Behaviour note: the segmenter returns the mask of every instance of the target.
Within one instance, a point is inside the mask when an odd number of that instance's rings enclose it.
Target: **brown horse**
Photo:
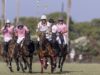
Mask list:
[[[52,74],[55,68],[54,64],[55,62],[55,57],[54,59],[55,53],[50,42],[47,40],[45,34],[46,36],[46,34],[42,32],[40,33],[39,34],[40,39],[39,43],[38,54],[41,65],[41,73],[45,72],[44,71],[44,67],[46,69],[48,65],[47,62],[48,62],[47,58],[49,57],[51,61],[51,70]]]
[[[13,72],[12,67],[13,54],[14,54],[15,42],[14,40],[11,40],[9,44],[7,56],[7,63],[9,68],[11,72]]]
[[[0,44],[0,50],[1,48],[0,53],[0,54],[3,58],[4,60],[7,64],[7,65],[11,72],[13,72],[12,65],[12,61],[14,57],[14,51],[16,43],[16,37],[14,33],[12,33],[12,40],[9,41],[8,46],[8,50],[5,56],[3,49],[3,44]]]
[[[12,67],[12,62],[13,56],[15,45],[15,41],[13,39],[9,42],[7,54],[5,55],[4,56],[3,48],[3,44],[0,44],[0,54],[3,58],[4,60],[7,64],[7,65],[11,72],[13,72]]]

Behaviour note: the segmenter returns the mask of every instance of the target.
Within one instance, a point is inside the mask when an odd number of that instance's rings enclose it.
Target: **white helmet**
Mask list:
[[[42,19],[47,19],[46,15],[42,15],[41,18]]]
[[[10,20],[8,18],[5,23],[10,23]]]

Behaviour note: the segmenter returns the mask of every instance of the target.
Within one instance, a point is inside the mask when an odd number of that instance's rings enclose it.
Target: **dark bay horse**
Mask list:
[[[51,67],[51,71],[53,74],[55,67],[54,65],[55,61],[55,57],[54,59],[55,54],[53,53],[55,53],[52,47],[52,44],[47,40],[45,35],[47,34],[43,32],[40,32],[39,35],[40,40],[39,43],[38,54],[41,65],[41,73],[43,73],[45,68],[46,70],[48,65],[48,63],[47,65],[48,59],[46,58],[50,58],[50,60],[51,62],[50,61]]]
[[[27,68],[28,66],[29,72],[30,73],[32,73],[32,64],[34,49],[35,49],[34,46],[34,42],[31,40],[30,39],[29,34],[27,34],[25,39],[19,44],[21,45],[18,45],[18,48],[20,49],[15,50],[15,59],[17,67],[17,71],[21,70],[20,69],[20,65],[21,67],[23,72],[25,72],[25,71]],[[24,64],[24,65],[23,66],[23,64]]]
[[[68,52],[67,48],[67,44],[63,44],[64,41],[63,34],[59,33],[59,36],[58,36],[61,42],[61,44],[59,44],[57,40],[56,41],[57,35],[55,34],[52,35],[52,41],[53,47],[56,51],[56,58],[57,56],[59,60],[58,63],[58,68],[60,68],[60,72],[62,72],[63,65],[66,58],[66,56]],[[57,61],[57,60],[56,59],[56,61]]]

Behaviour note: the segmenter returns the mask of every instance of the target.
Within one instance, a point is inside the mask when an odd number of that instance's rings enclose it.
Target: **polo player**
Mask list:
[[[27,34],[29,32],[29,29],[26,27],[28,26],[22,25],[18,25],[15,29],[15,33],[17,37],[17,44],[20,44],[23,39],[25,39],[26,32]]]
[[[13,38],[13,34],[14,26],[12,25],[11,24],[10,20],[6,20],[5,24],[6,25],[2,27],[1,30],[1,31],[3,35],[3,42],[4,40],[3,47],[3,54],[6,55],[7,55],[9,43],[12,39]]]
[[[64,22],[63,18],[59,18],[57,25],[58,38],[57,39],[59,44],[63,44],[66,45],[67,43],[67,38],[66,40],[67,36],[67,26]]]
[[[15,29],[15,34],[17,38],[17,42],[16,40],[17,45],[16,46],[20,45],[21,42],[25,39],[25,35],[30,32],[29,31],[29,30],[27,26],[23,25],[18,25]]]
[[[51,25],[50,24],[47,20],[47,19],[46,15],[42,15],[41,18],[41,20],[38,24],[37,28],[37,32],[49,33]],[[49,35],[47,34],[46,33],[46,38],[49,39]],[[39,36],[37,40],[40,41],[40,40]]]

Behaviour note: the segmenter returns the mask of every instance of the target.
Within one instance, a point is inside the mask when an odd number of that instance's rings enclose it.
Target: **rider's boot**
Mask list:
[[[6,57],[7,57],[8,47],[8,42],[4,42],[3,46],[4,45],[3,51],[3,55]]]
[[[36,43],[36,49],[38,50],[40,46],[39,41]]]

